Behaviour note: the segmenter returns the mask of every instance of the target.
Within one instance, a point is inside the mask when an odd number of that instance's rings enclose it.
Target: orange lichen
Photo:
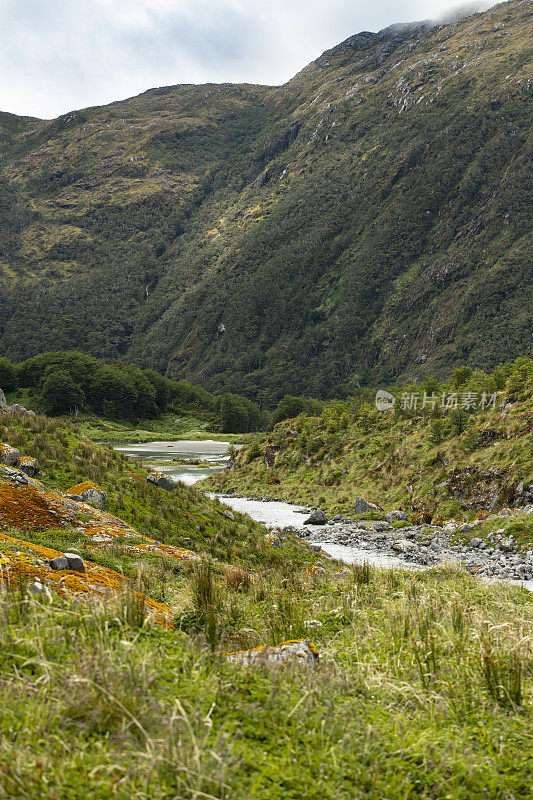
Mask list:
[[[432,515],[428,512],[423,511],[416,514],[412,517],[411,522],[418,525],[423,524],[430,524],[432,520]]]
[[[198,556],[191,551],[182,548],[164,544],[142,535],[121,519],[84,503],[72,500],[59,493],[49,491],[38,481],[28,478],[28,485],[20,486],[0,479],[0,528],[14,525],[36,531],[60,527],[76,527],[92,540],[89,549],[98,550],[110,545],[118,546],[125,552],[144,553],[160,553],[177,560],[198,560]],[[17,470],[7,470],[7,474],[16,475]],[[131,543],[122,540],[126,537],[134,539]]]
[[[0,487],[0,527],[6,527],[7,524],[24,527],[35,530],[61,526],[72,523],[74,519],[74,514],[67,520],[54,509],[45,496],[37,492],[33,486],[23,486],[19,487],[12,484],[1,482]]]
[[[313,576],[319,575],[321,574],[325,574],[325,568],[319,565],[311,565],[306,568],[306,574]]]
[[[3,551],[0,555],[0,581],[15,587],[26,581],[37,580],[44,586],[51,588],[61,597],[92,597],[99,596],[103,598],[113,593],[126,591],[129,587],[128,580],[121,574],[105,567],[85,561],[86,573],[69,570],[52,570],[47,560],[64,555],[59,551],[22,540],[0,533],[0,541],[12,545],[12,549]],[[134,597],[144,604],[150,620],[167,628],[173,627],[171,610],[167,605],[156,601],[138,592],[133,592]],[[16,548],[23,548],[22,552]]]
[[[85,481],[66,490],[65,494],[74,495],[81,495],[85,492],[90,491],[96,491],[106,495],[106,491],[96,484],[90,481]]]
[[[135,482],[142,483],[147,483],[146,479],[142,476],[138,475],[137,473],[129,472],[128,474],[131,480]]]

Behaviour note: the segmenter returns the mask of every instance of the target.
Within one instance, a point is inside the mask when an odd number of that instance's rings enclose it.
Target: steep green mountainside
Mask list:
[[[531,143],[529,132],[531,1],[505,3],[447,26],[411,25],[355,35],[316,60],[282,88],[219,85],[165,87],[110,106],[75,112],[48,122],[1,116],[0,196],[3,210],[0,225],[0,345],[8,356],[19,360],[42,350],[76,348],[109,358],[123,357],[178,377],[186,377],[215,391],[224,388],[270,399],[295,391],[325,397],[351,390],[360,379],[447,373],[452,365],[465,362],[484,367],[525,352],[531,295],[527,215]]]

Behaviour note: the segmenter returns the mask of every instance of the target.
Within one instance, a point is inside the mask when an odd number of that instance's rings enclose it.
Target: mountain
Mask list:
[[[223,387],[267,400],[295,392],[327,397],[349,391],[359,382],[446,373],[455,365],[490,366],[530,350],[529,320],[531,307],[529,197],[531,178],[530,97],[531,1],[509,2],[449,24],[422,23],[357,34],[318,58],[282,87],[220,85],[163,87],[108,106],[73,112],[50,122],[0,114],[0,349],[15,360],[44,350],[78,348],[100,357],[125,359],[218,390]]]

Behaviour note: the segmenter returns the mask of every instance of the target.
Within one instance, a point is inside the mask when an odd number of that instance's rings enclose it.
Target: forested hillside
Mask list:
[[[203,385],[212,391],[231,390],[267,402],[295,392],[325,397],[348,393],[368,378],[412,378],[428,371],[442,375],[458,364],[486,367],[527,353],[531,290],[528,239],[530,78],[531,2],[509,2],[449,25],[396,26],[376,34],[360,33],[324,54],[281,88],[244,85],[177,86],[151,90],[138,97],[44,121],[0,115],[0,349],[16,362],[43,350],[77,349],[112,360],[119,358]]]

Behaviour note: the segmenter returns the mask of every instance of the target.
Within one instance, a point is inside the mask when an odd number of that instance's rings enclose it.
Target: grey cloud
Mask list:
[[[450,6],[450,0],[376,0],[372,4],[365,0],[265,0],[0,0],[0,109],[22,114],[51,117],[71,109],[108,102],[138,93],[153,86],[178,83],[235,81],[275,84],[283,82],[323,51],[360,30],[378,30],[391,24],[439,16]]]

